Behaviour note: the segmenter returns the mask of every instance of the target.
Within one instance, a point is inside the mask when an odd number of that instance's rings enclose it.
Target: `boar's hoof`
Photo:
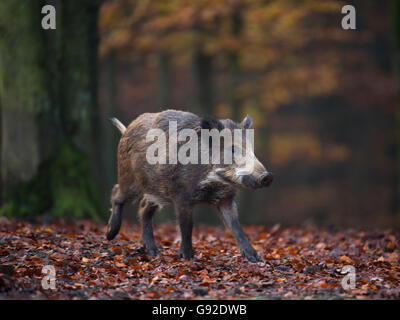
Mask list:
[[[159,254],[159,250],[155,247],[149,247],[145,246],[145,249],[148,254],[153,257],[157,256]]]
[[[184,258],[186,260],[190,260],[194,258],[193,250],[192,249],[184,250],[180,249],[179,254],[180,258]]]
[[[108,229],[106,235],[107,240],[109,240],[109,241],[114,239],[118,233],[119,231],[119,227],[118,229],[114,228],[112,228],[109,224]]]
[[[107,240],[111,240],[115,238],[119,231],[121,226],[121,214],[118,212],[116,212],[112,214],[108,223],[107,231],[106,234]]]
[[[262,261],[255,250],[252,247],[250,251],[250,249],[244,250],[241,252],[243,257],[247,258],[250,262],[257,263],[255,262],[260,262]]]

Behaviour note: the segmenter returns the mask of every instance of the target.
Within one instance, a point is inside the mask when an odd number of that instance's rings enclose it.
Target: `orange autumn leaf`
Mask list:
[[[353,262],[351,258],[345,255],[341,256],[339,260],[340,260],[340,262],[348,264],[352,264]]]

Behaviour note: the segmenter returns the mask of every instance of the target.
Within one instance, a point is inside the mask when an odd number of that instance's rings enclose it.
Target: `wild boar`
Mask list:
[[[224,140],[220,147],[220,151],[233,150],[238,150],[238,154],[243,154],[243,149],[249,145],[244,132],[252,127],[252,119],[248,114],[240,124],[228,119],[216,119],[209,117],[201,117],[189,112],[173,110],[167,110],[159,113],[146,113],[139,116],[126,128],[121,122],[114,118],[110,119],[122,134],[118,148],[118,183],[113,187],[111,199],[112,206],[106,235],[108,240],[112,240],[117,234],[121,226],[122,210],[125,203],[141,199],[138,212],[142,230],[142,242],[147,252],[152,256],[157,256],[158,252],[153,233],[152,219],[157,209],[165,205],[173,205],[181,235],[180,255],[187,259],[193,258],[192,237],[193,220],[192,218],[194,206],[201,203],[209,204],[217,209],[224,223],[231,231],[235,238],[243,256],[253,263],[261,260],[248,240],[239,222],[235,196],[238,188],[242,187],[255,189],[269,186],[273,182],[273,177],[258,160],[252,151],[244,156],[252,159],[252,171],[248,174],[243,174],[243,168],[235,162],[229,163],[222,161],[227,157],[225,152],[221,162],[195,163],[168,162],[173,154],[167,152],[165,163],[159,163],[151,164],[148,158],[148,151],[155,139],[149,142],[148,132],[155,129],[164,132],[167,138],[167,149],[173,143],[169,140],[171,133],[171,123],[175,123],[177,133],[181,133],[185,129],[192,129],[196,133],[195,142],[203,146],[204,139],[202,134],[204,130],[213,130],[219,132],[239,132],[243,139],[238,144],[235,139],[231,142]],[[208,136],[205,145],[210,146],[211,140]],[[177,145],[181,146],[184,142],[178,140]],[[198,150],[199,154],[204,150]]]

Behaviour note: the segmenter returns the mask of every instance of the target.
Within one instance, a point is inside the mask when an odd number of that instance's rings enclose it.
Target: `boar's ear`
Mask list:
[[[224,127],[222,123],[218,120],[212,117],[208,116],[204,116],[201,120],[201,128],[210,130],[212,129],[216,129],[219,131],[221,131]]]
[[[252,118],[248,115],[246,115],[246,117],[242,120],[241,125],[246,129],[250,129],[252,126],[253,122]]]

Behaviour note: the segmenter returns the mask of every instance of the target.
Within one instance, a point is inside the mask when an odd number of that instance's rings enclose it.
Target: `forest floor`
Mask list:
[[[156,241],[161,247],[161,254],[155,258],[148,257],[141,246],[139,226],[125,222],[119,235],[112,241],[105,240],[105,226],[91,221],[77,221],[57,220],[50,223],[36,223],[0,217],[0,299],[400,299],[399,231],[325,230],[311,227],[303,228],[282,228],[278,225],[271,228],[249,225],[245,230],[263,262],[251,263],[242,257],[230,232],[222,227],[195,226],[193,237],[195,257],[192,261],[186,261],[178,257],[179,237],[174,224],[161,224],[155,226]],[[356,283],[353,289],[344,290],[341,283],[352,277],[341,273],[346,265],[354,266]],[[46,272],[46,265],[53,266],[55,271],[54,282]],[[346,282],[351,285],[351,279]]]

